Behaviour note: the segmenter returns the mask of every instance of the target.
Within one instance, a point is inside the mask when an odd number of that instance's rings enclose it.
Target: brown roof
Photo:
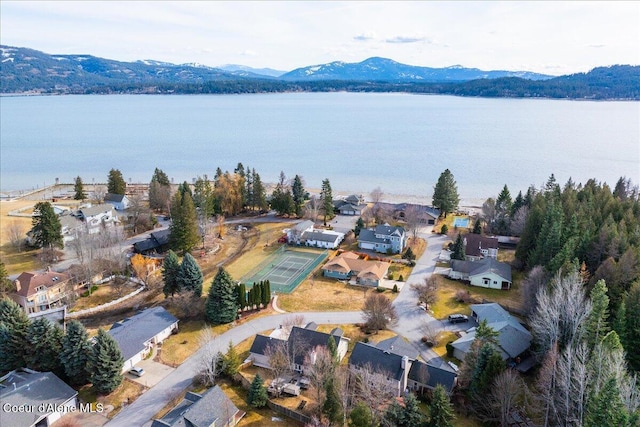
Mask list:
[[[335,271],[339,271],[347,273],[351,271],[355,272],[359,277],[369,277],[373,276],[378,279],[383,278],[391,264],[379,261],[371,261],[359,259],[358,255],[352,252],[345,252],[324,265],[323,269]]]
[[[69,279],[67,274],[50,271],[42,273],[23,272],[16,280],[20,283],[20,287],[16,293],[24,297],[27,297],[36,293],[36,289],[41,286],[44,286],[48,288],[56,285]]]
[[[482,256],[481,249],[498,249],[498,239],[495,237],[490,237],[484,236],[477,234],[470,233],[465,235],[464,234],[465,243],[465,254],[469,256]]]

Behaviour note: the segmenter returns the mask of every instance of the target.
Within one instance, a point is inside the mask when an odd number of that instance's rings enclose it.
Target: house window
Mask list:
[[[483,278],[483,284],[485,285],[489,285],[491,282],[492,281],[488,278]]]

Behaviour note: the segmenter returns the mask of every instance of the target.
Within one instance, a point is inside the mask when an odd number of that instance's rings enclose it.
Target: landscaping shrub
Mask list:
[[[392,290],[393,293],[398,293],[398,288],[397,284],[394,284],[394,286]]]
[[[445,347],[446,347],[446,353],[448,357],[454,357],[454,348],[452,345],[452,341],[451,341],[447,343]]]
[[[448,233],[448,227],[445,223],[441,228],[440,234],[443,234],[444,235]]]
[[[456,301],[462,303],[470,303],[474,301],[474,300],[471,296],[470,292],[466,290],[459,290],[456,292],[455,299]]]
[[[390,272],[388,275],[388,279],[390,280],[394,280],[394,276],[393,273]]]
[[[383,293],[385,292],[385,288],[379,287],[376,288],[376,289],[378,293]]]
[[[404,282],[404,278],[403,275],[400,275],[398,279],[398,281],[403,282]]]

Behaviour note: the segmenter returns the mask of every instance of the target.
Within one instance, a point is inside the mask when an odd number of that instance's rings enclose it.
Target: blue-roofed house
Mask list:
[[[108,332],[118,344],[122,353],[124,359],[123,372],[127,371],[141,361],[147,356],[154,346],[161,342],[168,337],[178,329],[178,319],[162,307],[154,307],[145,310],[131,317],[119,322],[114,323]]]
[[[216,385],[208,390],[204,393],[200,394],[188,391],[183,400],[175,407],[163,417],[152,422],[151,427],[232,427],[236,425],[245,414],[245,412],[239,410],[234,404],[226,395],[220,387]]]
[[[361,230],[358,239],[358,245],[360,249],[371,250],[381,253],[401,253],[404,249],[406,245],[408,237],[403,227],[390,226],[389,224],[375,226],[375,229],[365,229]]]

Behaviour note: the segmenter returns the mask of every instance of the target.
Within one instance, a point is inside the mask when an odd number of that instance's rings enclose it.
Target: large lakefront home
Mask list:
[[[408,238],[403,227],[399,227],[391,226],[387,224],[375,226],[375,229],[362,229],[358,237],[358,247],[362,249],[375,251],[381,253],[400,253],[404,250]]]

